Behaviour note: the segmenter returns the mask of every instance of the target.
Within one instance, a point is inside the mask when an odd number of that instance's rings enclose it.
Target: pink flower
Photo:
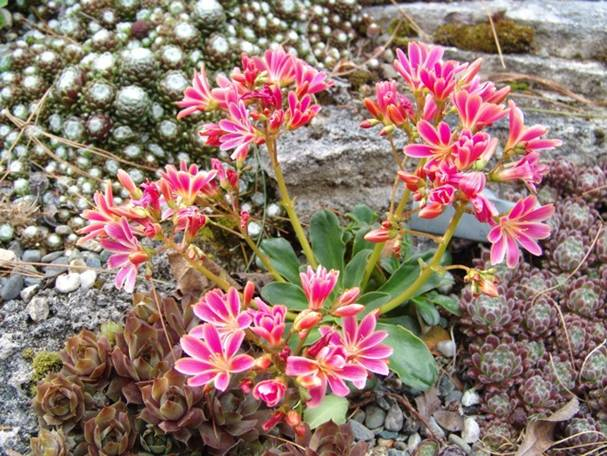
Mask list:
[[[141,184],[141,188],[143,189],[140,199],[132,199],[132,204],[137,207],[140,207],[147,210],[152,212],[154,214],[159,214],[161,204],[160,199],[160,190],[156,182],[149,182]]]
[[[191,376],[187,382],[190,387],[199,387],[213,382],[216,389],[220,391],[225,391],[229,385],[231,374],[247,371],[254,367],[254,360],[251,356],[244,354],[236,354],[241,347],[245,334],[242,330],[226,336],[222,341],[217,330],[211,324],[204,324],[202,330],[202,340],[190,335],[182,336],[180,343],[183,350],[191,358],[182,358],[176,361],[175,368],[180,373]]]
[[[279,305],[269,306],[259,299],[256,299],[257,310],[253,312],[253,325],[251,331],[268,342],[271,346],[279,346],[282,340],[282,336],[285,330],[285,318],[287,311],[286,305]]]
[[[328,76],[326,72],[319,71],[301,59],[294,59],[294,71],[296,90],[297,96],[302,96],[308,94],[312,95],[328,89],[333,85],[332,81],[328,80]]]
[[[321,265],[319,265],[315,272],[309,265],[305,273],[300,273],[301,284],[305,295],[309,304],[309,309],[318,310],[322,308],[326,300],[332,292],[336,285],[339,275],[339,271],[333,270],[328,271]]]
[[[493,155],[496,149],[498,142],[497,138],[491,138],[491,136],[484,132],[473,133],[465,129],[460,135],[454,145],[454,162],[459,170],[464,170],[480,159],[487,162]]]
[[[508,267],[513,268],[518,263],[520,255],[518,245],[534,255],[541,255],[542,250],[536,241],[547,238],[551,232],[548,224],[540,223],[551,217],[554,212],[554,208],[551,204],[537,207],[537,198],[532,195],[517,202],[506,216],[502,216],[496,226],[491,229],[487,236],[489,241],[493,244],[491,248],[491,264],[498,264],[506,257]]]
[[[227,190],[234,189],[237,187],[239,177],[237,172],[231,167],[226,165],[226,164],[215,158],[211,158],[211,168],[217,172],[217,177],[220,183],[221,187]]]
[[[295,59],[292,55],[284,51],[283,47],[279,47],[273,50],[269,49],[265,51],[263,58],[259,57],[253,57],[255,63],[260,70],[266,72],[266,79],[271,83],[283,87],[292,83],[294,79]]]
[[[95,205],[94,209],[88,209],[83,212],[83,217],[89,221],[88,225],[80,230],[78,234],[86,234],[79,242],[84,242],[93,238],[101,238],[106,236],[105,228],[108,223],[117,222],[119,218],[116,213],[116,207],[114,203],[112,188],[111,183],[108,182],[105,187],[105,193],[97,192],[93,196]]]
[[[409,87],[414,91],[420,89],[423,85],[421,78],[421,74],[422,70],[431,70],[442,59],[443,53],[443,49],[439,47],[429,46],[425,44],[416,42],[409,42],[407,55],[401,50],[397,48],[397,58],[394,63],[394,67],[401,75]]]
[[[424,85],[434,96],[436,100],[441,101],[447,99],[451,94],[455,88],[457,82],[457,75],[466,66],[454,61],[448,61],[444,62],[437,62],[431,67],[426,67],[422,68],[419,74],[420,78]]]
[[[131,198],[136,199],[141,198],[142,194],[141,190],[136,186],[133,180],[129,174],[120,168],[117,173],[117,178],[120,183],[127,191],[131,197]]]
[[[309,95],[305,95],[299,100],[294,92],[289,92],[288,97],[287,126],[290,129],[295,129],[308,124],[316,115],[320,109],[319,105],[313,103],[313,98]]]
[[[322,315],[318,311],[309,309],[304,309],[303,311],[299,312],[293,323],[293,330],[301,335],[299,337],[305,337],[310,329],[316,325],[322,319]]]
[[[498,211],[490,200],[484,196],[479,194],[470,199],[470,202],[474,211],[476,217],[480,222],[485,223],[489,223],[498,215]]]
[[[164,172],[160,172],[160,188],[167,202],[178,199],[177,203],[185,206],[189,206],[193,205],[199,195],[213,195],[216,189],[216,185],[213,181],[216,175],[216,171],[205,171],[199,170],[198,166],[192,164],[189,166],[182,160],[179,170],[172,165],[167,165]]]
[[[507,143],[504,149],[507,154],[510,153],[515,149],[520,148],[527,152],[552,149],[558,147],[563,143],[559,140],[553,139],[541,139],[547,133],[548,129],[540,125],[536,125],[529,127],[524,127],[524,114],[516,105],[513,101],[509,101],[509,135]]]
[[[258,134],[251,121],[246,106],[242,100],[237,103],[230,103],[228,107],[230,117],[219,121],[219,127],[224,133],[219,138],[221,150],[235,150],[230,157],[234,160],[243,161],[247,157],[250,144],[259,143],[263,140]]]
[[[399,127],[406,123],[413,115],[413,106],[409,99],[403,95],[399,93],[395,81],[381,81],[376,84],[376,101],[370,98],[364,98],[363,103],[373,118],[366,120],[361,123],[361,127],[366,128],[372,127],[377,123],[382,123],[387,127],[395,126]]]
[[[375,243],[380,243],[385,242],[395,237],[397,233],[393,228],[392,223],[388,221],[384,221],[379,228],[372,230],[365,234],[364,239],[370,242]]]
[[[217,123],[207,123],[209,124],[204,124],[198,132],[198,134],[202,139],[206,145],[213,147],[220,147],[221,143],[220,139],[224,132]]]
[[[217,101],[213,96],[207,77],[204,65],[201,65],[200,73],[194,71],[193,83],[192,81],[193,86],[185,89],[184,97],[181,101],[177,102],[177,106],[182,109],[177,115],[177,119],[181,119],[190,115],[198,111],[207,111],[215,109],[217,106]]]
[[[249,313],[241,310],[241,306],[240,297],[236,289],[230,288],[226,294],[221,289],[215,289],[208,292],[201,298],[199,302],[192,307],[194,314],[201,320],[214,326],[222,337],[237,332],[247,329],[251,324],[253,319]],[[190,335],[201,337],[204,324],[192,329]]]
[[[388,366],[388,361],[393,352],[392,348],[381,343],[389,334],[384,331],[376,331],[377,316],[377,312],[371,312],[364,317],[359,324],[354,316],[343,318],[342,327],[342,343],[348,357],[348,362],[352,362],[363,367],[367,370],[374,373],[384,375],[388,375],[389,371]],[[365,379],[353,383],[359,388],[363,388],[365,384]]]
[[[488,81],[480,82],[480,79],[476,78],[465,88],[470,93],[479,95],[484,102],[498,104],[502,103],[511,91],[511,87],[507,85],[498,90],[492,82]]]
[[[265,406],[272,408],[277,406],[281,402],[285,395],[287,387],[285,383],[281,380],[276,378],[262,381],[256,384],[252,392],[254,399],[261,400],[267,405]]]
[[[485,127],[490,125],[506,116],[507,110],[503,109],[500,105],[483,101],[480,95],[468,93],[465,89],[455,93],[453,97],[453,102],[458,112],[463,128],[474,132]]]
[[[506,182],[518,180],[523,181],[528,188],[535,193],[536,185],[540,184],[549,167],[540,163],[540,157],[538,151],[532,151],[516,162],[507,164],[498,169],[490,175],[493,180],[500,182]]]
[[[359,365],[347,363],[347,354],[343,346],[327,345],[321,348],[314,359],[298,356],[291,356],[287,357],[286,375],[296,376],[299,383],[307,389],[310,395],[310,400],[306,403],[310,407],[317,406],[325,395],[328,385],[334,394],[343,397],[349,395],[349,390],[345,382],[347,380],[354,382],[359,385],[366,380],[367,372],[365,368]]]
[[[459,189],[468,199],[472,199],[477,195],[485,188],[486,182],[486,177],[484,173],[480,172],[470,172],[459,174],[457,178],[457,185]]]
[[[404,147],[404,153],[408,156],[415,158],[430,158],[424,167],[427,169],[431,169],[451,159],[455,139],[447,122],[441,122],[436,129],[429,121],[423,120],[417,123],[417,129],[425,144],[409,144]]]
[[[178,210],[175,216],[175,232],[184,231],[185,233],[184,241],[187,239],[191,240],[197,235],[199,231],[206,223],[207,219],[205,215],[201,213],[198,207],[194,206],[190,206]]]
[[[101,239],[100,244],[107,250],[113,253],[108,260],[108,267],[120,269],[115,279],[115,284],[118,289],[124,288],[124,290],[130,293],[134,290],[138,269],[138,267],[149,259],[149,255],[145,252],[137,239],[133,234],[127,220],[123,217],[119,222],[112,222],[105,225],[104,229],[107,237]]]

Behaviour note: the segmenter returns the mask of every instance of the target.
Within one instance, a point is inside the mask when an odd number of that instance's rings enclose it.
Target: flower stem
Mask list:
[[[241,237],[242,237],[253,252],[260,260],[268,272],[271,274],[275,281],[280,282],[285,282],[285,280],[275,269],[272,265],[269,258],[265,255],[247,233],[241,233]]]
[[[380,313],[383,314],[390,311],[414,297],[419,290],[429,279],[434,272],[434,270],[440,263],[449,243],[455,232],[461,218],[465,211],[465,204],[460,204],[455,207],[455,212],[447,229],[443,235],[436,251],[429,264],[423,266],[417,279],[406,289],[400,294],[384,304],[380,308]]]
[[[295,209],[293,202],[289,195],[288,191],[280,165],[278,162],[275,138],[268,136],[266,139],[266,144],[279,190],[281,202],[287,213],[296,236],[300,244],[308,262],[314,269],[318,266],[312,250]]]
[[[370,257],[365,268],[363,277],[360,284],[360,289],[364,292],[366,286],[375,268],[381,257],[385,242],[381,242],[376,244]]]

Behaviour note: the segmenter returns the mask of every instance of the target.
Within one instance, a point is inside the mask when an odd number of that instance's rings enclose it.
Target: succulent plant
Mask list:
[[[498,451],[507,451],[516,448],[516,441],[518,433],[508,422],[497,419],[483,423],[482,428],[482,443],[491,450]]]
[[[484,412],[499,418],[508,418],[516,406],[518,401],[515,395],[510,392],[499,392],[489,391],[484,396],[481,405]]]
[[[521,403],[525,406],[530,413],[545,413],[555,407],[558,403],[559,397],[554,385],[538,373],[538,374],[529,376],[519,387],[519,395],[521,399]]]
[[[500,388],[507,388],[517,381],[524,370],[525,350],[509,336],[505,336],[501,339],[493,335],[489,335],[484,340],[482,344],[471,344],[470,369],[468,373],[471,377],[479,381],[480,383],[494,385]]]
[[[479,334],[498,333],[512,327],[517,324],[520,319],[520,312],[517,307],[516,302],[512,295],[507,293],[505,289],[500,289],[500,295],[496,297],[492,297],[482,294],[478,296],[473,296],[469,290],[464,291],[460,301],[460,305],[465,315],[460,321],[464,331],[471,334]]]
[[[107,406],[101,409],[96,416],[88,420],[84,425],[84,433],[85,439],[88,445],[88,453],[93,456],[118,456],[128,454],[129,450],[132,448],[136,438],[131,417],[129,415],[125,404],[120,401],[110,406]]]
[[[165,455],[174,454],[177,449],[177,445],[169,433],[167,434],[153,425],[147,425],[143,426],[140,425],[137,430],[139,444],[146,453],[152,455]]]
[[[38,433],[38,437],[33,437],[30,442],[32,456],[67,456],[70,454],[64,433],[61,429],[57,430],[49,430],[41,428]]]
[[[297,437],[295,443],[286,443],[265,452],[263,456],[362,456],[367,454],[368,446],[365,442],[355,443],[353,433],[349,424],[338,425],[331,421],[329,421],[318,427],[312,433],[308,431],[304,435]]]
[[[83,385],[76,376],[68,377],[61,374],[54,373],[49,375],[46,379],[38,384],[35,397],[32,402],[33,407],[40,419],[40,424],[45,427],[52,426],[62,427],[65,432],[69,431],[77,425],[84,416],[86,405],[86,398]]]
[[[566,450],[560,450],[568,454],[584,454],[589,452],[600,446],[597,442],[602,440],[598,424],[591,416],[583,416],[581,417],[575,417],[568,421],[563,431],[563,436],[566,440],[561,446],[566,448]]]
[[[556,272],[561,272],[570,273],[579,267],[583,270],[587,268],[589,262],[584,260],[588,250],[589,243],[585,236],[580,231],[574,231],[560,230],[557,236],[550,240],[550,246],[549,250],[551,257],[551,264]]]
[[[101,336],[97,336],[92,332],[88,330],[83,330],[77,335],[72,337],[67,340],[64,348],[60,353],[64,370],[73,375],[77,376],[81,382],[87,385],[98,388],[105,386],[107,384],[112,368],[110,353],[111,348],[109,343],[105,337]]]
[[[598,219],[599,213],[584,201],[576,198],[572,198],[564,201],[559,201],[558,208],[560,221],[560,225],[563,229],[572,230],[577,230],[586,231],[594,225]]]
[[[150,384],[140,387],[144,408],[139,415],[141,419],[160,428],[163,432],[172,434],[174,438],[186,444],[191,436],[191,429],[195,429],[202,423],[204,416],[199,403],[202,397],[202,391],[198,388],[191,388],[186,385],[186,377],[171,369],[162,376],[157,378]]]
[[[589,278],[585,276],[577,279],[571,283],[567,292],[565,300],[565,307],[583,317],[590,318],[603,316],[603,308],[605,304],[605,297],[604,292],[598,280]]]
[[[524,305],[523,315],[522,319],[523,325],[531,338],[542,338],[552,333],[555,329],[558,322],[558,312],[554,301],[541,296],[538,300],[529,299]]]

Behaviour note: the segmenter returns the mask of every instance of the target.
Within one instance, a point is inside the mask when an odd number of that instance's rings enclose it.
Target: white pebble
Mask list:
[[[95,270],[86,270],[80,274],[80,285],[81,289],[86,290],[87,290],[92,287],[95,283],[97,276],[97,274]]]
[[[410,452],[414,452],[421,442],[421,436],[417,433],[413,433],[415,434],[410,435],[407,441],[407,447]]]
[[[467,443],[474,443],[478,441],[480,437],[480,428],[476,420],[472,417],[466,417],[464,420],[463,430],[461,436],[463,440]]]
[[[28,313],[31,319],[35,322],[43,321],[47,319],[49,314],[49,308],[48,303],[46,298],[42,297],[34,297],[26,307]]]
[[[461,404],[465,407],[468,407],[479,404],[481,399],[478,393],[473,389],[468,389],[470,390],[465,391],[463,395],[461,400]]]
[[[16,254],[11,250],[4,249],[0,249],[0,266],[4,266],[8,263],[14,262],[16,259]]]
[[[80,274],[76,273],[66,273],[58,276],[56,280],[55,285],[56,290],[62,293],[69,293],[75,291],[80,285]]]
[[[29,286],[21,290],[20,295],[24,302],[28,303],[33,297],[37,291],[39,287],[39,285],[35,284],[30,286]]]
[[[451,358],[455,356],[456,350],[456,344],[451,340],[443,340],[445,341],[440,341],[437,345],[438,350],[443,356]]]

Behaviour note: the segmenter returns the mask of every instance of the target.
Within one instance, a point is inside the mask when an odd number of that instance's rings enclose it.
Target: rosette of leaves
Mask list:
[[[586,202],[579,198],[570,198],[558,203],[558,216],[560,219],[560,225],[563,229],[587,231],[595,224],[599,217],[599,213]]]
[[[502,331],[511,332],[520,320],[521,317],[519,307],[512,291],[507,291],[504,287],[499,287],[499,295],[494,297],[482,294],[475,297],[469,289],[465,289],[462,293],[460,301],[460,305],[463,311],[463,315],[459,322],[464,332],[470,335],[478,335],[494,333],[498,333]]]
[[[141,421],[136,422],[139,445],[144,452],[145,455],[165,455],[174,454],[177,449],[177,442],[175,442],[171,435],[164,432],[155,426],[147,424]]]
[[[192,434],[191,430],[196,428],[202,423],[204,416],[199,404],[202,397],[202,390],[198,388],[191,388],[186,385],[186,377],[172,369],[159,378],[154,379],[152,383],[140,387],[144,408],[138,416],[146,422],[156,426],[166,433],[170,433],[175,439],[187,444]]]
[[[525,349],[510,336],[505,336],[501,339],[494,335],[489,335],[484,339],[482,344],[474,343],[470,345],[471,356],[468,362],[470,366],[468,375],[481,383],[489,385],[499,389],[505,389],[522,380],[521,375],[524,371],[525,367],[526,355]]]
[[[304,435],[297,437],[294,443],[284,443],[275,448],[270,449],[265,452],[263,456],[363,456],[367,454],[368,446],[365,442],[355,443],[353,433],[350,425],[346,424],[338,425],[330,421],[319,426],[312,432],[308,429]]]
[[[64,370],[71,374],[76,376],[85,384],[95,388],[101,388],[107,384],[112,368],[110,353],[111,348],[107,339],[103,336],[98,336],[94,333],[88,330],[83,330],[77,335],[67,339],[64,349],[60,352],[60,356],[63,363]]]
[[[135,383],[152,380],[171,369],[175,360],[182,354],[179,345],[169,346],[166,336],[161,329],[154,327],[137,317],[136,313],[130,312],[127,317],[123,332],[116,333],[116,344],[111,355],[113,365],[116,372],[123,379],[115,379],[128,403],[141,403],[141,394]]]
[[[53,373],[37,385],[36,394],[32,402],[32,406],[39,417],[41,427],[62,427],[66,433],[74,428],[82,419],[85,413],[87,397],[83,385],[77,377],[73,376],[66,376],[60,373]]]
[[[131,417],[129,415],[125,404],[120,401],[110,406],[107,406],[101,409],[96,416],[88,420],[84,425],[84,433],[85,439],[88,445],[88,454],[92,456],[118,456],[128,454],[129,450],[133,447],[136,437]]]
[[[362,293],[356,302],[365,305],[364,314],[380,308],[407,289],[419,275],[421,265],[432,257],[434,251],[416,252],[412,250],[410,241],[406,238],[396,247],[393,255],[383,256],[372,271],[365,270],[375,248],[374,244],[364,239],[365,234],[377,226],[378,215],[365,205],[357,205],[347,216],[347,223],[342,223],[334,213],[326,210],[318,212],[311,217],[309,233],[312,249],[318,263],[327,269],[339,271],[338,283],[328,301],[329,306],[344,290],[358,287]],[[433,385],[437,377],[437,368],[430,352],[419,336],[424,329],[444,323],[441,312],[459,315],[459,305],[457,299],[437,293],[437,289],[442,283],[440,274],[434,274],[410,301],[402,303],[400,307],[380,317],[378,328],[390,333],[385,343],[401,349],[395,351],[390,361],[390,368],[397,373],[404,383],[416,389],[427,389]],[[291,310],[297,312],[308,308],[308,303],[300,283],[300,272],[305,271],[306,265],[302,264],[290,243],[281,237],[263,240],[260,247],[269,259],[273,267],[283,278],[285,282],[272,282],[262,288],[261,295],[266,302],[285,305]],[[446,254],[442,264],[446,264],[451,260]]]
[[[70,454],[65,435],[61,429],[57,430],[49,430],[42,428],[38,431],[38,436],[31,438],[30,443],[32,456],[67,456]]]

